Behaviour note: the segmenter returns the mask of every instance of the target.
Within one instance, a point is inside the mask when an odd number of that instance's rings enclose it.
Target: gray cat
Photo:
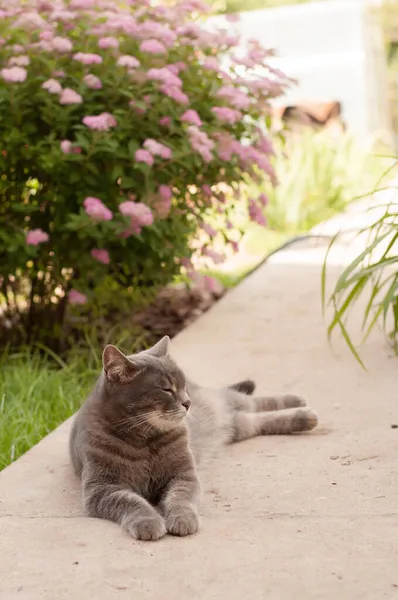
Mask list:
[[[288,434],[311,430],[317,425],[317,413],[304,406],[305,402],[298,396],[250,397],[254,390],[253,382],[245,381],[224,389],[210,390],[187,381],[184,374],[169,355],[169,339],[167,335],[149,350],[127,357],[111,344],[106,347],[103,354],[103,370],[92,393],[76,415],[70,438],[70,452],[75,471],[82,479],[84,505],[88,515],[117,522],[134,538],[142,540],[157,540],[167,533],[180,536],[193,535],[199,528],[198,505],[200,489],[197,467],[217,452],[225,444],[237,442],[259,435]]]

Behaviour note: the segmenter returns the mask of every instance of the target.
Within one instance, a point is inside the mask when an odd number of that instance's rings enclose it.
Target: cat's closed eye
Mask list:
[[[175,394],[173,393],[175,393],[173,389],[169,388],[162,388],[162,391],[168,394],[173,395]]]

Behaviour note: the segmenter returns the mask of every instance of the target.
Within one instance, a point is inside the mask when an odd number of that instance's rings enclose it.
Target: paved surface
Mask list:
[[[175,355],[193,378],[212,384],[223,384],[244,377],[255,377],[262,392],[299,392],[319,411],[320,426],[309,435],[256,439],[229,448],[206,476],[202,528],[198,535],[183,539],[166,538],[156,543],[138,543],[128,538],[115,524],[82,517],[78,484],[70,469],[67,452],[68,422],[0,475],[0,600],[109,600],[131,598],[142,600],[264,600],[377,600],[398,598],[398,430],[390,427],[398,421],[398,359],[392,357],[381,333],[376,332],[362,353],[370,372],[361,371],[342,342],[337,341],[333,351],[325,339],[325,326],[320,313],[320,266],[325,248],[306,248],[301,246],[275,256],[172,343]],[[343,248],[336,255],[336,263],[348,252]],[[352,313],[353,323],[360,320],[360,312]]]

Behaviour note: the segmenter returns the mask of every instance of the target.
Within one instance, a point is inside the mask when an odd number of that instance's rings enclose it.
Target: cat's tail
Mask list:
[[[245,380],[229,386],[228,385],[228,389],[231,389],[247,395],[252,395],[254,392],[256,388],[256,383],[252,380]]]

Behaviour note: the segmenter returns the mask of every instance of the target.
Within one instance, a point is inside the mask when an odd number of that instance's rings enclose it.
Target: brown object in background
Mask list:
[[[289,130],[296,131],[306,127],[310,127],[315,130],[326,129],[336,133],[341,133],[345,131],[345,125],[342,120],[341,115],[341,104],[338,102],[304,102],[297,105],[274,107],[273,112],[274,116],[280,120]]]

